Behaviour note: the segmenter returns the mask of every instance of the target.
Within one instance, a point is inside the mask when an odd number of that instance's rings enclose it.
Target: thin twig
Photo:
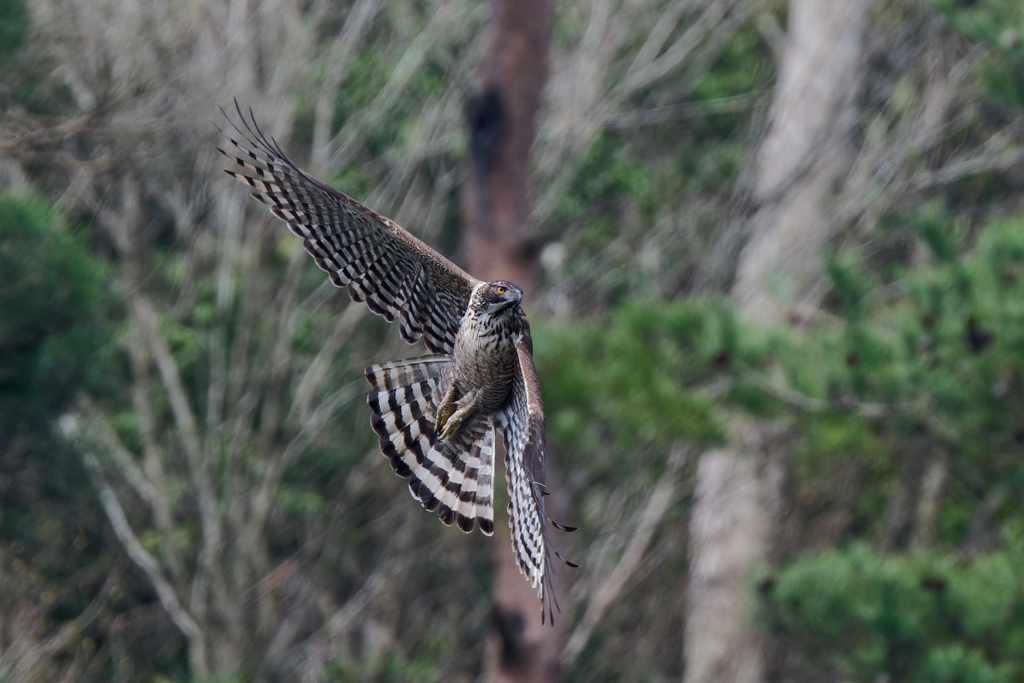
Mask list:
[[[127,482],[143,501],[154,511],[160,506],[160,494],[135,462],[134,457],[120,439],[112,426],[87,395],[83,394],[76,401],[76,408],[88,426],[87,431],[110,455],[112,460]]]
[[[78,452],[98,494],[102,505],[116,535],[130,558],[144,573],[157,594],[161,604],[171,619],[188,641],[191,649],[199,651],[192,654],[202,662],[206,659],[200,654],[205,650],[201,629],[180,602],[174,589],[160,570],[158,562],[141,544],[131,529],[122,507],[104,474],[99,460],[91,453],[81,448],[79,443]],[[62,416],[59,421],[59,428],[66,439],[71,442],[79,442],[82,436],[81,417],[69,413]]]
[[[676,0],[666,7],[650,31],[643,45],[637,52],[627,70],[631,74],[642,72],[653,63],[662,52],[665,44],[686,12],[693,6],[695,0]]]
[[[330,143],[335,149],[324,165],[323,171],[330,172],[347,164],[364,139],[362,131],[371,129],[378,124],[392,107],[426,57],[429,50],[447,31],[451,30],[461,8],[461,3],[445,3],[438,7],[427,26],[415,38],[398,61],[387,82],[370,105],[346,123]]]
[[[296,669],[301,666],[308,671],[317,671],[303,676],[302,680],[320,680],[320,673],[332,647],[351,627],[352,622],[381,591],[387,584],[388,579],[403,567],[407,562],[392,559],[379,565],[352,596],[326,619],[324,624],[313,634],[289,648],[283,659],[290,667]],[[279,652],[281,648],[280,643],[275,643],[270,646]]]
[[[227,350],[228,328],[230,324],[230,308],[235,298],[235,272],[238,265],[241,242],[242,220],[245,212],[240,202],[245,198],[233,195],[224,202],[222,227],[217,233],[217,259],[215,275],[216,291],[216,313],[209,334],[209,382],[207,394],[207,405],[205,451],[209,452],[221,423],[227,389]]]
[[[670,453],[664,469],[641,514],[634,533],[625,551],[612,572],[601,584],[594,593],[583,617],[570,637],[561,656],[563,666],[571,666],[585,647],[593,630],[603,617],[608,608],[619,598],[626,584],[640,566],[649,543],[675,495],[678,471],[687,457],[687,450],[681,446],[675,446]]]
[[[198,490],[200,517],[204,534],[208,542],[217,539],[216,504],[210,477],[203,461],[195,416],[180,376],[177,364],[166,341],[159,330],[155,312],[147,297],[138,293],[132,300],[133,320],[139,325],[156,362],[178,429],[180,439],[193,480]]]
[[[330,366],[341,347],[349,338],[368,309],[364,306],[350,303],[338,318],[331,333],[321,346],[320,350],[303,376],[295,392],[295,397],[287,417],[288,421],[305,421],[308,417],[313,397],[327,379]]]
[[[620,94],[620,99],[628,98],[642,88],[665,76],[681,64],[686,58],[712,31],[725,17],[738,0],[713,0],[699,18],[660,56],[636,71],[631,70],[627,75]]]
[[[287,376],[288,365],[291,354],[291,341],[298,314],[296,306],[296,293],[301,275],[307,263],[305,252],[296,249],[291,255],[284,281],[278,295],[274,315],[277,323],[269,360],[257,373],[252,385],[263,393],[263,404],[260,419],[260,428],[256,441],[259,452],[268,453],[274,436],[281,424],[284,387],[284,381]]]
[[[652,125],[672,120],[706,116],[712,114],[742,112],[754,106],[769,95],[769,91],[757,91],[718,99],[680,103],[651,109],[631,111],[626,114],[605,116],[599,120],[607,129],[630,129],[645,125]]]
[[[324,63],[326,71],[323,84],[320,89],[314,108],[314,122],[313,145],[311,159],[314,171],[322,172],[330,155],[331,145],[329,140],[331,124],[335,113],[336,101],[348,70],[350,60],[367,34],[367,29],[382,6],[382,0],[358,0],[349,11],[341,32],[333,42]]]
[[[129,356],[133,379],[131,389],[133,405],[139,424],[143,447],[143,471],[154,492],[151,501],[151,506],[156,524],[161,536],[162,546],[173,576],[180,577],[181,565],[180,554],[171,539],[172,525],[167,487],[161,450],[157,443],[156,427],[150,395],[149,357],[143,337],[136,328],[134,338],[129,341]]]
[[[165,483],[161,480],[159,485],[136,464],[133,455],[124,444],[107,418],[86,394],[81,394],[76,401],[76,407],[88,426],[86,430],[90,439],[95,441],[109,455],[120,473],[136,493],[147,505],[153,514],[159,534],[161,550],[166,558],[173,577],[180,577],[181,565],[178,554],[171,537],[173,530]]]
[[[347,384],[326,398],[318,407],[304,424],[302,429],[288,444],[280,454],[267,462],[262,476],[251,497],[249,525],[258,528],[264,524],[273,501],[273,494],[284,472],[327,425],[337,410],[361,393],[362,381],[355,381]]]
[[[97,618],[117,584],[117,580],[123,556],[123,552],[117,558],[98,594],[93,599],[81,614],[62,625],[56,633],[40,644],[25,649],[22,653],[18,653],[9,660],[5,661],[4,653],[0,653],[0,670],[4,675],[4,680],[16,681],[27,680],[37,680],[35,668],[40,661],[63,650],[73,643],[75,637],[81,635],[82,631]],[[7,661],[13,661],[15,666],[7,667]]]
[[[982,154],[977,156],[952,163],[936,170],[919,173],[902,184],[902,189],[909,192],[918,191],[936,186],[952,183],[964,178],[992,171],[1005,171],[1024,163],[1024,147],[1012,147],[997,152]]]

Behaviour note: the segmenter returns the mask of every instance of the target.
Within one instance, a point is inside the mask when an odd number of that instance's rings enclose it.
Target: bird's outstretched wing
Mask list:
[[[512,545],[517,564],[520,570],[537,590],[541,600],[542,618],[553,619],[553,613],[558,607],[553,584],[552,552],[573,568],[577,566],[561,557],[549,542],[545,522],[549,520],[544,510],[544,498],[547,494],[544,484],[544,446],[545,423],[539,382],[532,356],[532,342],[528,326],[515,344],[518,358],[510,401],[499,416],[504,429],[506,452],[506,474],[510,501],[508,507]],[[551,522],[559,529],[572,532],[576,529]]]
[[[478,281],[392,221],[337,190],[308,175],[291,162],[274,140],[262,134],[250,110],[248,120],[236,103],[243,129],[229,119],[242,142],[224,134],[240,154],[217,149],[241,168],[241,172],[225,169],[227,173],[253,188],[252,196],[269,207],[274,214],[287,223],[289,229],[303,239],[303,245],[336,286],[346,286],[354,301],[365,301],[371,310],[389,321],[399,320],[401,335],[406,342],[413,343],[422,337],[430,352],[450,354],[473,288]]]

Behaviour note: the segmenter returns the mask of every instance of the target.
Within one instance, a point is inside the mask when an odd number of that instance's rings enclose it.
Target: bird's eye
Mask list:
[[[504,294],[506,290],[505,286],[500,286],[496,288],[497,293],[500,294]]]

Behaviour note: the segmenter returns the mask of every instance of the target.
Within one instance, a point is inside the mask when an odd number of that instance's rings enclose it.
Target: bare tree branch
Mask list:
[[[88,426],[85,430],[86,434],[110,455],[114,464],[131,487],[147,505],[153,514],[161,542],[161,548],[173,577],[178,578],[182,569],[179,556],[171,537],[173,531],[167,494],[166,485],[161,481],[155,482],[137,466],[134,457],[121,440],[105,415],[97,408],[88,395],[83,393],[77,398],[76,407]]]
[[[675,30],[678,24],[686,13],[694,8],[695,0],[673,0],[663,11],[649,33],[643,45],[636,53],[627,70],[627,74],[635,74],[641,72],[650,66],[662,52],[665,44]]]
[[[181,569],[179,554],[170,541],[172,526],[169,502],[167,496],[167,486],[163,466],[161,450],[157,444],[155,423],[149,394],[150,388],[148,362],[148,356],[145,352],[145,342],[137,333],[129,344],[128,351],[133,374],[132,391],[132,400],[139,423],[143,446],[144,472],[154,491],[152,509],[157,526],[165,546],[164,551],[173,575],[177,577]]]
[[[658,124],[673,120],[707,116],[711,114],[741,112],[756,106],[769,93],[765,92],[752,92],[725,98],[669,105],[652,109],[631,111],[621,114],[607,115],[599,120],[603,126],[609,129],[634,129],[641,126]]]
[[[994,171],[1007,171],[1024,163],[1024,147],[1016,146],[954,162],[936,170],[922,172],[899,184],[900,188],[894,189],[894,194],[899,194],[900,190],[911,191],[918,191],[941,185],[949,184],[971,176]]]
[[[260,420],[260,429],[256,438],[257,448],[264,453],[269,453],[272,440],[280,426],[282,414],[283,395],[285,390],[284,381],[287,375],[290,355],[292,334],[297,317],[296,306],[296,293],[303,268],[308,265],[306,255],[303,251],[296,249],[291,254],[286,275],[277,298],[274,318],[275,330],[268,360],[256,375],[253,385],[259,389],[263,395],[263,408]]]
[[[686,58],[714,29],[740,0],[713,0],[706,8],[700,17],[661,55],[645,63],[640,61],[640,57],[649,55],[652,51],[646,52],[642,49],[627,75],[619,97],[627,97],[644,87],[663,77],[679,66]]]
[[[225,198],[222,205],[223,223],[218,235],[218,244],[215,282],[216,286],[215,315],[209,335],[210,351],[210,379],[207,392],[206,449],[208,452],[220,424],[227,388],[227,359],[228,314],[235,297],[234,279],[241,243],[241,235],[244,210],[241,203],[245,198],[240,196]]]
[[[368,309],[364,306],[350,303],[338,318],[333,329],[300,381],[294,393],[294,397],[287,421],[302,422],[307,421],[313,398],[328,377],[328,371],[342,345],[347,341]]]
[[[79,447],[78,452],[98,494],[104,509],[117,537],[133,562],[143,571],[171,619],[186,638],[190,647],[190,662],[195,672],[201,675],[206,674],[205,647],[201,631],[196,622],[180,602],[172,586],[163,575],[155,558],[145,550],[131,529],[120,503],[106,479],[99,461],[93,454]],[[60,418],[59,427],[65,439],[74,443],[80,441],[83,432],[79,416],[69,413]]]
[[[948,480],[949,474],[949,465],[947,459],[944,455],[933,456],[928,463],[921,478],[915,515],[912,541],[913,545],[919,548],[927,548],[931,545],[935,532],[935,528],[941,504],[942,493]]]
[[[351,121],[346,123],[330,143],[335,149],[324,165],[324,172],[330,172],[348,163],[357,148],[358,143],[363,140],[362,132],[379,124],[383,116],[394,104],[395,99],[403,92],[410,79],[424,59],[428,51],[444,32],[451,29],[457,18],[461,3],[453,2],[441,5],[433,15],[429,25],[416,37],[397,63],[387,83],[370,105]]]
[[[640,516],[630,542],[614,569],[593,593],[587,609],[568,641],[561,655],[562,666],[571,667],[586,645],[593,630],[600,621],[609,607],[618,600],[626,584],[641,564],[648,545],[674,497],[677,484],[677,474],[687,457],[686,448],[677,445],[670,451],[665,467]]]
[[[273,494],[284,472],[326,426],[337,410],[355,397],[361,395],[363,382],[359,380],[346,385],[326,398],[303,425],[302,429],[288,444],[280,454],[267,463],[251,500],[249,526],[260,526],[264,524],[273,501]]]
[[[291,647],[285,659],[289,660],[294,668],[303,670],[302,680],[312,682],[321,680],[322,668],[329,659],[335,643],[343,638],[349,631],[354,621],[387,584],[389,578],[405,565],[403,561],[391,560],[378,566],[364,582],[362,586],[339,608],[333,611],[322,626],[311,636]]]
[[[56,633],[48,637],[41,643],[33,642],[24,647],[18,640],[35,640],[32,628],[16,637],[12,647],[7,647],[0,654],[0,668],[5,680],[16,681],[42,680],[43,672],[37,670],[45,660],[73,645],[82,634],[83,630],[93,622],[107,603],[111,593],[117,587],[123,553],[116,560],[99,592],[78,616],[63,624]],[[39,608],[49,608],[45,603]]]
[[[335,103],[346,75],[350,60],[360,44],[366,31],[383,4],[382,0],[358,0],[354,6],[350,9],[341,33],[332,44],[325,62],[327,70],[314,107],[314,127],[312,153],[312,164],[315,171],[324,171],[331,154],[330,128],[334,114]]]
[[[219,545],[218,538],[216,504],[211,482],[202,454],[195,417],[180,377],[177,364],[158,327],[155,313],[147,298],[140,293],[132,298],[131,307],[134,321],[139,325],[155,360],[175,418],[179,435],[193,479],[198,490],[200,513],[204,534],[210,544]]]

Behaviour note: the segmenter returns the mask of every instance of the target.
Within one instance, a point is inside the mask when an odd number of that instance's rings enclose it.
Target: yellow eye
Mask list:
[[[496,288],[497,293],[500,294],[504,294],[506,290],[505,286],[500,286]]]

